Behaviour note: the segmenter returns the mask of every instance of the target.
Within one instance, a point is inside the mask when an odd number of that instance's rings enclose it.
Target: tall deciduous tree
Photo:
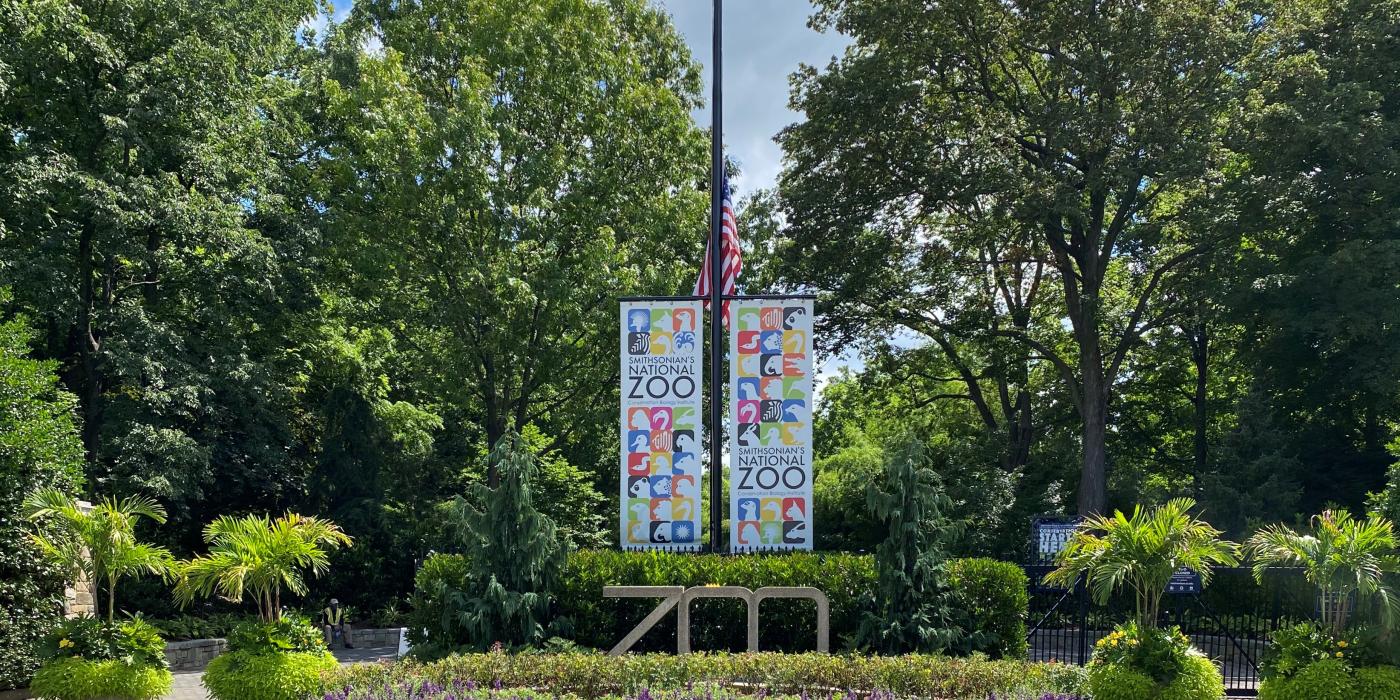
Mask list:
[[[413,353],[414,374],[423,387],[446,403],[450,432],[472,425],[471,440],[494,446],[509,429],[536,423],[560,445],[600,445],[615,384],[616,297],[630,293],[674,293],[690,283],[702,237],[705,195],[696,189],[706,174],[703,137],[688,117],[699,90],[698,70],[664,14],[638,0],[554,0],[382,2],[358,2],[337,40],[329,96],[336,136],[321,158],[329,226],[351,295],[364,301],[369,320],[393,329]]]
[[[139,490],[160,496],[178,518],[204,498],[238,503],[283,496],[299,482],[290,458],[297,437],[289,430],[297,360],[287,345],[298,334],[297,312],[315,303],[304,263],[310,236],[303,224],[303,205],[289,191],[307,132],[294,80],[302,59],[295,36],[302,21],[317,10],[314,0],[187,1],[78,0],[71,2],[4,2],[0,8],[0,214],[0,273],[13,288],[17,306],[31,312],[43,333],[39,355],[59,360],[64,384],[78,396],[93,488],[107,493]]]
[[[1024,3],[952,0],[931,6],[910,0],[831,0],[820,3],[813,24],[838,29],[855,39],[845,56],[821,71],[809,68],[795,75],[793,105],[807,117],[780,137],[790,161],[781,182],[797,251],[840,251],[870,275],[903,275],[909,259],[886,263],[891,253],[966,237],[989,242],[1028,239],[1015,255],[1000,255],[1009,245],[963,247],[962,264],[1010,260],[1025,272],[1002,271],[1002,280],[1032,280],[1038,264],[1056,292],[1069,337],[1061,345],[1056,325],[1040,330],[1005,323],[988,328],[991,335],[1013,339],[1054,366],[1080,416],[1083,454],[1078,510],[1089,513],[1105,509],[1108,408],[1127,357],[1149,331],[1171,322],[1173,309],[1161,292],[1208,242],[1178,237],[1165,225],[1178,212],[1161,196],[1190,186],[1207,174],[1236,81],[1232,73],[1251,34],[1251,14],[1225,2],[1177,0]],[[992,302],[1009,313],[1016,309],[1003,294]]]

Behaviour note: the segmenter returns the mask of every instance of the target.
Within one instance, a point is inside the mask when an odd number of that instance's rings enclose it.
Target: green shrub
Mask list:
[[[589,647],[608,650],[654,608],[658,600],[603,598],[604,585],[671,586],[735,585],[755,589],[767,586],[811,586],[822,590],[829,598],[833,647],[839,647],[853,637],[861,621],[861,600],[873,590],[875,582],[874,559],[867,555],[812,553],[735,557],[658,552],[579,551],[569,555],[557,595],[558,614],[569,618],[576,643]],[[698,650],[744,651],[746,642],[746,605],[739,600],[696,600],[692,605],[692,647]],[[765,649],[804,651],[815,650],[815,610],[809,601],[768,600],[761,607],[761,643]],[[675,651],[675,617],[671,614],[638,642],[635,651]]]
[[[249,619],[248,615],[228,613],[219,613],[206,616],[192,615],[185,614],[161,619],[148,619],[164,638],[171,641],[200,639],[221,638],[227,637],[237,625]]]
[[[1344,658],[1333,657],[1305,664],[1289,676],[1277,675],[1262,679],[1258,696],[1263,700],[1337,700],[1359,698],[1367,700],[1400,700],[1400,669],[1387,666],[1367,666],[1353,669]]]
[[[215,658],[205,669],[202,682],[205,687],[216,700],[298,700],[321,694],[323,676],[339,667],[334,657],[327,651],[310,652],[259,653],[243,650],[227,652]]]
[[[1013,563],[983,558],[952,560],[948,568],[955,605],[966,613],[971,628],[965,638],[967,646],[961,651],[981,651],[994,658],[1025,658],[1027,651],[1028,579],[1022,568]]]
[[[464,637],[466,633],[456,616],[451,614],[448,599],[454,591],[464,590],[467,584],[469,565],[464,555],[439,553],[428,556],[414,577],[414,592],[410,600],[411,608],[407,623],[409,640],[415,649],[415,654],[429,658],[439,656],[447,650],[428,639],[458,639]]]
[[[1339,659],[1328,659],[1314,662],[1301,667],[1290,676],[1278,676],[1262,679],[1258,693],[1261,700],[1350,700],[1355,697],[1352,693],[1352,678],[1350,670],[1346,663]]]
[[[89,616],[82,616],[65,620],[48,634],[39,646],[39,653],[42,658],[50,660],[72,657],[79,657],[93,661],[117,660],[132,665],[166,669],[165,643],[154,626],[138,617],[111,624],[102,619]]]
[[[1180,668],[1171,681],[1163,685],[1145,673],[1126,664],[1096,661],[1088,667],[1088,691],[1095,700],[1217,700],[1224,697],[1225,691],[1221,674],[1212,662],[1193,650],[1180,659]]]
[[[29,349],[33,335],[27,320],[6,314],[0,321],[0,546],[0,690],[27,686],[40,661],[34,651],[47,632],[62,619],[64,581],[60,570],[45,558],[33,541],[23,515],[23,498],[40,487],[56,486],[72,493],[81,481],[84,451],[75,422],[77,398],[60,388],[56,362],[31,360]],[[10,308],[9,289],[0,288],[0,307]]]
[[[268,622],[249,620],[235,625],[227,637],[228,651],[244,651],[255,654],[294,652],[317,653],[326,651],[323,631],[314,626],[304,617],[289,614],[276,621]]]
[[[1129,621],[1096,643],[1091,662],[1106,665],[1119,666],[1141,673],[1159,685],[1169,684],[1184,670],[1188,658],[1192,652],[1189,639],[1177,628],[1164,630],[1155,628],[1143,629],[1135,622]]]
[[[1370,700],[1400,700],[1400,669],[1389,666],[1356,668],[1353,672],[1353,687],[1354,697]]]
[[[391,665],[361,664],[340,668],[328,676],[326,690],[381,687],[387,684],[430,682],[448,686],[458,682],[486,688],[499,682],[501,688],[544,688],[556,694],[570,694],[590,699],[648,689],[654,691],[700,686],[763,688],[768,692],[827,696],[832,690],[861,692],[888,691],[900,696],[985,699],[990,693],[1083,693],[1084,670],[1071,665],[919,655],[880,657],[855,655],[791,654],[762,653],[754,654],[699,653],[682,656],[667,654],[631,654],[613,658],[600,654],[511,654],[491,653],[455,655],[430,663],[406,661]]]
[[[173,681],[172,674],[163,667],[141,664],[134,664],[119,660],[91,660],[74,657],[61,657],[45,663],[34,676],[30,688],[31,693],[36,697],[54,700],[92,700],[97,698],[127,700],[150,700],[161,697],[170,692]]]

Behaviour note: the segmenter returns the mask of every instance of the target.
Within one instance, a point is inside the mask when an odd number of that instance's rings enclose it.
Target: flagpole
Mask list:
[[[723,492],[721,459],[722,455],[723,415],[723,380],[722,373],[724,348],[722,290],[722,190],[724,186],[724,169],[722,131],[722,0],[713,0],[712,99],[711,110],[712,121],[711,146],[712,167],[710,192],[711,198],[710,231],[710,291],[711,325],[709,452],[710,474],[710,548],[712,552],[720,552],[724,549],[721,529]]]

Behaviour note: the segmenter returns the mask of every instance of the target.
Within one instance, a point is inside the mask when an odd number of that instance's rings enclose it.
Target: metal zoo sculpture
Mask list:
[[[690,601],[699,598],[738,598],[747,603],[747,650],[755,653],[759,648],[759,608],[762,601],[770,598],[809,599],[815,602],[817,610],[817,652],[829,653],[829,600],[822,591],[809,587],[766,587],[756,590],[735,586],[707,586],[686,588],[682,586],[606,586],[603,592],[606,598],[662,598],[662,602],[608,652],[610,656],[618,656],[625,653],[648,631],[673,608],[678,607],[677,624],[677,654],[690,654]]]

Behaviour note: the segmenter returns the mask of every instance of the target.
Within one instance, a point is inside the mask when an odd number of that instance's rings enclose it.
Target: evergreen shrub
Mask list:
[[[134,663],[116,659],[94,660],[77,657],[63,657],[46,662],[34,676],[29,690],[34,697],[50,700],[153,700],[169,693],[173,683],[172,674],[162,666]]]
[[[215,700],[300,700],[321,694],[323,676],[338,668],[338,663],[328,651],[259,653],[245,650],[225,652],[214,659],[204,671],[202,683]]]

